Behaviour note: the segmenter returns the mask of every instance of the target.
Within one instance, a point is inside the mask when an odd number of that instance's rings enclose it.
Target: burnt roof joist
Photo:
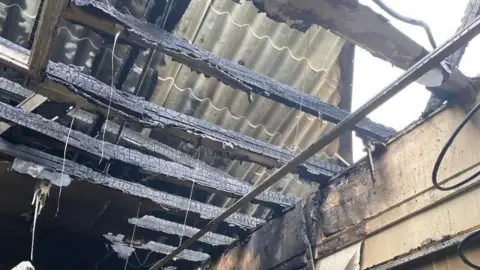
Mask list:
[[[83,100],[78,102],[84,105],[87,100],[89,109],[101,108],[100,112],[105,114],[110,104],[111,111],[143,126],[161,129],[173,135],[197,144],[227,152],[230,156],[237,159],[256,163],[270,168],[279,167],[294,157],[293,152],[257,140],[238,132],[229,131],[213,124],[163,107],[152,103],[128,93],[122,92],[88,75],[84,74],[76,68],[65,64],[49,62],[46,72],[47,80],[37,88],[48,97],[61,102],[73,99],[76,103],[79,95]],[[306,163],[300,164],[295,172],[305,179],[316,182],[322,182],[341,171],[343,167],[311,157]],[[0,37],[0,44],[8,48],[19,58],[29,54],[29,51]],[[16,64],[9,67],[15,68]]]
[[[324,28],[368,51],[374,56],[389,62],[405,71],[429,53],[427,50],[391,24],[387,18],[356,0],[344,0],[340,1],[322,0],[313,1],[309,0],[251,0],[260,12],[265,12],[269,18],[286,24],[295,29],[306,31],[311,25],[319,25]],[[467,76],[454,67],[440,63],[430,69],[437,69],[442,73],[443,79],[438,85],[432,85],[431,80],[416,80],[421,84],[426,85],[428,90],[445,98],[453,98],[461,92],[472,92],[471,83]]]
[[[147,215],[140,218],[130,218],[128,221],[129,223],[145,229],[162,232],[167,234],[174,235],[190,237],[200,230],[199,229],[186,225],[179,224],[152,216]],[[216,246],[229,245],[235,241],[235,239],[230,237],[211,232],[208,232],[197,241]]]
[[[58,63],[50,63],[47,70],[47,78],[66,87],[76,94],[81,96],[90,102],[106,108],[111,102],[111,110],[133,121],[148,127],[163,129],[172,134],[197,144],[201,144],[205,146],[222,150],[241,160],[250,161],[269,167],[279,167],[294,157],[293,152],[265,143],[238,132],[229,131],[206,121],[174,111],[152,103],[133,95],[116,90],[92,77],[84,74],[71,67]],[[312,158],[308,162],[300,165],[297,171],[300,175],[314,181],[315,177],[330,177],[341,171],[343,167]]]
[[[165,255],[170,253],[175,247],[161,243],[157,242],[151,241],[144,243],[137,243],[136,239],[133,239],[132,244],[125,240],[125,236],[120,234],[114,236],[112,233],[104,234],[104,238],[111,242],[111,243],[115,245],[119,245],[131,252],[135,249],[141,249],[155,252],[161,254]],[[208,260],[211,257],[205,253],[192,250],[185,250],[177,256],[179,257],[177,258],[189,261],[200,262]]]
[[[193,200],[191,200],[189,205],[189,199],[153,189],[138,183],[129,182],[121,179],[112,177],[99,172],[70,160],[65,159],[65,166],[63,166],[64,159],[27,146],[12,143],[0,138],[0,155],[21,159],[44,167],[46,171],[61,173],[62,171],[76,180],[83,180],[119,191],[125,194],[148,200],[160,205],[162,210],[174,213],[176,212],[183,213],[187,210],[202,219],[207,220],[211,219],[217,216],[226,209]],[[263,220],[238,213],[236,213],[226,220],[227,223],[241,228],[252,229],[263,223]],[[15,170],[20,173],[29,173],[29,170]]]
[[[227,175],[229,173],[208,165],[204,162],[176,149],[144,135],[127,127],[123,129],[119,144],[129,148],[133,148],[146,153],[193,168],[197,167],[205,170],[209,170],[212,174],[218,174]],[[9,101],[13,101],[19,103],[33,94],[34,92],[25,88],[19,84],[2,77],[0,77],[0,98]],[[80,123],[82,132],[86,133],[85,130],[92,126],[96,120],[97,116],[81,109],[78,109],[67,116],[66,120],[71,121],[71,117],[75,116],[75,126]],[[110,122],[101,128],[101,132],[105,131],[105,139],[113,143],[115,137],[118,133],[120,126],[114,122]]]
[[[98,1],[82,0],[74,0],[65,15],[65,19],[78,24],[84,25],[111,35],[116,33],[115,26],[121,25],[128,31],[128,35],[123,35],[123,39],[140,46],[156,49],[172,57],[173,60],[186,65],[193,70],[216,78],[224,83],[244,92],[257,94],[295,109],[305,112],[333,123],[338,123],[348,116],[349,112],[324,102],[313,96],[304,93],[292,87],[277,81],[267,76],[215,55],[196,46],[181,38],[177,37],[163,29],[139,20],[130,15],[121,13],[112,6]],[[354,129],[361,134],[378,140],[385,141],[393,136],[395,131],[390,128],[374,122],[368,119],[363,119]],[[78,7],[92,8],[103,13],[106,18],[101,18],[81,11]]]
[[[217,192],[233,197],[240,197],[249,192],[252,188],[250,184],[238,180],[225,174],[216,174],[204,169],[198,168],[190,168],[177,163],[168,161],[152,156],[144,154],[136,150],[127,148],[107,142],[103,142],[78,131],[70,130],[65,126],[32,113],[24,112],[22,109],[13,107],[0,102],[0,118],[11,123],[15,124],[34,131],[65,144],[68,139],[68,145],[98,158],[106,160],[115,160],[138,167],[142,171],[152,175],[156,175],[160,179],[180,185],[191,186],[194,182],[196,187],[206,190]],[[277,193],[268,191],[257,197],[256,202],[275,207],[287,207],[295,203],[296,199]]]

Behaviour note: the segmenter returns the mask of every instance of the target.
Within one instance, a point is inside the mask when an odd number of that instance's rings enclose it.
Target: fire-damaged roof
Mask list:
[[[0,77],[1,101],[7,104],[0,109],[0,118],[9,123],[0,142],[1,155],[14,160],[10,166],[13,172],[2,171],[4,181],[0,190],[22,195],[2,197],[13,207],[0,207],[0,215],[7,214],[10,220],[0,225],[8,229],[23,228],[5,238],[7,242],[16,238],[17,255],[30,248],[28,227],[33,215],[29,206],[35,185],[25,174],[54,184],[38,222],[34,262],[50,269],[63,269],[73,254],[84,253],[78,268],[117,269],[127,262],[131,268],[146,267],[179,245],[179,236],[190,237],[239,198],[323,134],[330,126],[348,116],[350,93],[347,87],[341,87],[342,65],[339,59],[344,45],[343,39],[316,25],[304,33],[268,18],[250,2],[240,4],[230,0],[176,0],[163,31],[157,26],[167,3],[161,0],[121,1],[108,0],[96,1],[74,0],[60,24],[42,88],[49,84],[71,92],[75,99],[51,99],[29,114],[21,105],[29,101],[36,84],[19,73],[5,67]],[[350,160],[349,139],[337,140],[271,188],[255,198],[253,202],[228,218],[213,232],[207,234],[171,263],[181,269],[191,268],[207,258],[218,255],[226,246],[243,237],[274,215],[291,206],[301,197],[342,170]],[[4,45],[20,56],[28,57],[38,22],[39,0],[0,1],[0,24]],[[115,28],[130,36],[115,38],[95,28],[96,20],[79,21],[83,13],[117,21]],[[356,126],[358,132],[384,141],[393,134],[393,130],[366,120]],[[62,256],[57,266],[49,261],[56,254],[47,254],[46,249]],[[63,183],[65,174],[75,180],[87,180],[95,185],[81,181]],[[27,259],[11,254],[9,263]],[[148,66],[150,49],[159,48]],[[137,40],[129,37],[142,36]]]

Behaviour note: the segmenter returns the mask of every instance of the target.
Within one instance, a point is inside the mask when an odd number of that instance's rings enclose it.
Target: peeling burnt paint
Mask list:
[[[406,253],[396,256],[389,260],[373,266],[364,269],[366,270],[384,270],[396,268],[401,267],[404,269],[408,269],[407,267],[412,263],[425,257],[445,250],[452,249],[457,249],[460,242],[461,242],[471,233],[479,229],[480,229],[480,225],[474,227],[467,230],[462,231],[452,235],[445,235],[438,240],[434,240],[430,238],[425,239],[419,246],[410,250]]]
[[[313,96],[304,93],[290,86],[281,83],[267,76],[220,57],[218,57],[191,44],[186,40],[176,37],[172,34],[160,28],[137,19],[132,16],[121,13],[112,6],[101,2],[88,0],[73,0],[77,6],[84,6],[93,7],[120,22],[132,36],[128,37],[133,39],[137,36],[142,41],[170,56],[174,60],[186,65],[193,70],[216,78],[226,84],[247,93],[255,93],[295,109],[303,111],[317,117],[321,115],[323,119],[335,123],[339,122],[348,116],[349,112],[324,102]],[[356,130],[361,134],[383,141],[393,136],[395,130],[365,119],[356,125]]]
[[[174,235],[191,237],[192,236],[199,231],[199,229],[186,225],[184,225],[161,219],[151,216],[146,215],[140,218],[130,218],[128,222],[137,226],[148,229],[162,232]],[[228,245],[234,242],[236,240],[230,237],[210,232],[208,232],[197,241],[206,243],[214,246],[223,245]]]
[[[168,181],[170,178],[173,183],[190,186],[193,181],[196,186],[205,189],[223,193],[230,196],[239,197],[248,193],[253,187],[247,183],[225,175],[214,174],[206,170],[189,168],[180,164],[168,161],[152,156],[146,155],[136,150],[95,139],[83,133],[73,130],[71,131],[66,127],[35,114],[25,112],[21,109],[0,103],[0,118],[23,127],[33,130],[49,137],[65,143],[68,137],[69,146],[75,147],[101,159],[110,160],[116,160],[133,165],[153,175],[165,176]],[[266,191],[258,196],[255,201],[268,205],[277,206],[289,206],[295,203],[296,199],[272,192]]]
[[[188,211],[192,213],[196,213],[200,218],[208,220],[214,218],[226,210],[225,209],[185,198],[153,189],[137,183],[128,182],[123,180],[105,175],[87,167],[66,159],[64,168],[63,166],[63,159],[23,145],[15,145],[0,138],[0,153],[25,160],[40,165],[53,172],[58,172],[64,169],[64,173],[72,177],[77,180],[84,180],[123,192],[123,193],[152,201],[164,207],[166,211],[179,211],[183,212]],[[230,224],[241,228],[252,229],[263,223],[263,220],[238,213],[234,213],[224,221]]]
[[[117,250],[119,246],[129,250],[132,249],[142,249],[151,251],[162,254],[168,254],[173,251],[176,247],[171,246],[156,242],[150,241],[146,243],[141,244],[137,244],[131,245],[133,247],[129,247],[129,244],[125,242],[125,236],[120,234],[114,236],[112,233],[104,234],[104,238],[112,243],[117,245]],[[200,262],[208,260],[210,257],[208,254],[187,249],[183,251],[177,256],[177,258],[191,261]],[[132,254],[133,250],[128,253]]]

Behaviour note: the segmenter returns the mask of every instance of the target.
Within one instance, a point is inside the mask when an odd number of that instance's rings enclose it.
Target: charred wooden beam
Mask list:
[[[183,236],[190,237],[200,230],[199,229],[186,225],[184,225],[150,216],[144,216],[140,218],[132,218],[128,220],[129,223],[140,227],[173,235]],[[200,238],[199,241],[205,243],[216,246],[221,245],[228,245],[234,242],[236,240],[233,238],[215,233],[209,232]]]
[[[140,133],[128,128],[125,128],[122,133],[119,144],[130,148],[134,148],[142,152],[161,157],[168,160],[184,165],[191,168],[199,168],[210,171],[213,173],[228,175],[226,172],[208,165],[201,160],[193,158],[193,157],[176,149],[151,138],[144,136]],[[23,87],[19,84],[4,78],[0,77],[0,96],[4,96],[8,100],[12,100],[20,103],[23,100],[34,94],[34,92]],[[86,130],[95,123],[96,119],[95,115],[80,109],[78,109],[69,113],[69,122],[71,117],[75,117],[75,124],[81,124],[84,130]],[[109,124],[101,128],[102,132],[105,131],[106,137],[110,142],[114,142],[114,138],[120,127],[116,122],[109,122]]]
[[[19,103],[23,100],[34,94],[34,92],[28,89],[17,83],[2,77],[0,77],[0,89],[2,89],[1,93],[0,91],[0,96],[1,96],[8,100],[13,100]]]
[[[261,12],[265,12],[271,19],[288,24],[291,27],[305,32],[311,25],[319,25],[325,28],[368,51],[373,55],[389,62],[402,69],[406,70],[426,55],[428,51],[412,39],[390,24],[388,19],[362,4],[357,0],[344,0],[340,1],[324,0],[313,1],[309,0],[250,0]],[[418,82],[430,88],[432,92],[443,97],[451,98],[460,93],[472,91],[469,79],[456,68],[444,65],[440,65],[431,68],[436,72],[435,76],[441,80],[434,82],[420,78]]]
[[[102,25],[105,32],[112,35],[116,31],[112,28],[107,29],[106,25],[116,25],[111,20],[119,22],[128,32],[128,39],[149,48],[154,48],[170,56],[176,61],[189,66],[193,70],[215,77],[224,83],[247,93],[255,93],[295,109],[300,110],[334,123],[338,123],[349,115],[349,112],[327,103],[323,102],[317,98],[299,91],[292,87],[274,80],[267,76],[220,57],[216,56],[209,52],[201,49],[185,40],[175,36],[165,30],[137,19],[132,16],[122,13],[111,6],[98,1],[82,0],[73,0],[76,6],[93,8],[97,11],[101,11],[105,16],[104,23],[98,22],[100,18],[90,21],[80,15],[81,11],[76,11],[77,16],[69,17],[67,12],[66,19],[97,29],[98,25]],[[356,131],[369,137],[384,141],[393,136],[394,130],[366,119],[356,126]]]
[[[1,45],[0,54],[0,62],[7,67],[18,71],[24,74],[24,75],[33,77],[30,71],[28,66],[28,62],[30,51],[27,50],[17,45],[10,41],[0,37],[0,47]],[[21,48],[21,50],[18,49]]]
[[[175,136],[178,136],[193,143],[198,144],[228,152],[231,156],[241,160],[250,161],[269,167],[279,167],[293,158],[294,153],[252,138],[241,133],[229,131],[207,122],[157,105],[135,96],[115,89],[88,75],[82,73],[76,68],[59,63],[50,62],[46,72],[48,80],[41,85],[40,90],[50,98],[62,101],[68,100],[77,102],[81,107],[85,104],[91,107],[92,103],[105,109],[111,104],[111,111],[142,125],[154,128],[161,128]],[[326,162],[311,158],[306,163],[299,165],[296,172],[305,179],[312,181],[321,182],[341,171],[343,167]],[[23,54],[28,54],[28,50],[0,38],[0,41],[4,42],[18,53]]]
[[[81,96],[92,103],[105,107],[111,102],[111,110],[145,126],[163,129],[174,135],[198,144],[227,151],[239,159],[255,162],[268,167],[279,167],[293,158],[293,152],[270,145],[240,133],[229,131],[207,122],[157,105],[130,94],[118,91],[103,83],[68,66],[57,63],[50,63],[46,76],[51,80],[66,87],[71,91]],[[344,168],[337,165],[311,158],[308,162],[299,166],[297,172],[305,178],[313,179],[333,176]]]
[[[370,8],[361,4],[356,0],[333,1],[325,0],[314,1],[304,0],[250,0],[258,8],[260,12],[265,12],[269,18],[279,22],[284,22],[293,28],[304,32],[313,25],[319,25],[326,29],[363,48],[371,53],[375,56],[390,62],[396,66],[403,69],[407,69],[428,53],[424,48],[392,25],[387,18],[375,12]]]
[[[34,110],[44,103],[48,99],[43,96],[35,93],[27,89],[16,83],[0,77],[0,89],[9,89],[4,92],[7,92],[8,99],[14,99],[20,97],[19,104],[16,106],[26,111],[30,112]],[[0,134],[4,133],[7,129],[11,128],[9,124],[0,121]]]
[[[120,234],[116,235],[109,233],[103,236],[114,245],[120,245],[124,249],[131,254],[135,249],[142,249],[162,254],[169,254],[175,247],[160,243],[151,241],[144,243],[139,243],[134,238],[132,242],[133,245],[125,241],[125,236]],[[196,251],[190,250],[186,250],[178,255],[178,258],[185,260],[199,262],[208,260],[210,257],[208,254]]]
[[[230,176],[225,172],[210,166],[199,160],[174,148],[170,147],[150,138],[142,136],[141,134],[130,129],[126,128],[120,141],[120,144],[128,147],[132,147],[141,151],[145,151],[153,155],[161,157],[188,167],[192,169],[198,169],[210,172],[212,179],[232,179],[242,187],[251,187],[251,185],[238,179],[236,179]],[[0,89],[7,92],[11,91],[10,95],[20,101],[25,96],[31,95],[33,92],[21,87],[21,86],[4,78],[0,78]],[[79,110],[72,114],[76,123],[81,122],[83,126],[90,126],[94,121],[93,117],[86,112]],[[113,138],[117,134],[120,127],[115,123],[112,122],[102,128],[106,129],[106,134]],[[290,202],[289,205],[292,205],[297,199],[283,195],[283,194],[272,192],[278,199],[279,205]],[[273,206],[276,203],[266,203]]]
[[[25,111],[30,112],[34,110],[42,104],[48,99],[43,96],[38,94],[32,93],[31,95],[27,97],[21,102],[16,107],[20,108]],[[2,122],[0,122],[0,134],[3,134],[6,130],[10,128],[10,125],[6,123]]]
[[[202,219],[208,220],[213,218],[222,213],[225,209],[185,198],[175,195],[153,189],[137,183],[129,182],[97,172],[90,168],[67,159],[64,166],[63,159],[29,147],[22,145],[13,144],[0,138],[0,155],[22,159],[44,167],[47,172],[52,172],[61,173],[62,171],[66,174],[77,180],[84,180],[123,192],[123,193],[151,201],[162,206],[165,211],[182,212],[188,211],[196,214]],[[242,214],[236,213],[229,218],[226,222],[232,225],[248,229],[252,229],[264,222],[262,220]],[[16,169],[18,173],[32,173],[28,169],[20,170]]]
[[[201,160],[193,157],[179,150],[163,144],[156,140],[144,136],[140,133],[130,129],[125,128],[122,133],[119,144],[130,148],[134,148],[152,155],[159,156],[166,159],[183,165],[193,169],[197,168],[211,172],[214,175],[222,175],[230,177],[227,172],[221,170],[214,167],[210,166]],[[108,126],[104,126],[103,129],[106,129],[106,134],[112,138],[117,134],[120,127],[117,123],[109,123]]]
[[[239,197],[249,192],[252,188],[249,184],[228,176],[224,174],[220,175],[198,168],[193,169],[180,164],[168,161],[152,156],[146,155],[136,150],[95,139],[83,133],[74,130],[70,131],[68,128],[53,121],[48,120],[38,115],[25,112],[18,108],[12,107],[0,102],[0,118],[7,121],[37,132],[64,143],[68,140],[68,145],[83,151],[100,159],[110,160],[117,160],[137,167],[150,174],[157,175],[161,178],[176,184],[191,186],[194,182],[196,187],[215,192],[219,192],[228,196]],[[285,196],[278,193],[268,192],[264,192],[262,195],[258,196],[256,201],[260,203],[272,206],[289,206],[296,202],[295,198]]]
[[[35,79],[41,79],[44,72],[48,64],[51,53],[54,45],[59,23],[63,17],[63,13],[69,2],[69,0],[44,0],[41,6],[40,15],[37,31],[35,34],[33,44],[28,62],[29,69]]]

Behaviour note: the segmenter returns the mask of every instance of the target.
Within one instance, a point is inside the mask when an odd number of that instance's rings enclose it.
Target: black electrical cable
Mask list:
[[[435,163],[432,173],[432,180],[434,187],[440,190],[444,191],[448,191],[459,187],[469,182],[475,178],[480,175],[480,171],[460,182],[451,186],[446,187],[439,185],[437,177],[438,171],[441,164],[448,149],[451,145],[457,136],[466,124],[475,114],[480,108],[480,103],[478,103],[466,116],[462,121],[457,127],[447,142],[442,149]]]
[[[460,258],[465,264],[474,269],[480,270],[480,266],[472,263],[472,262],[468,260],[464,254],[464,248],[467,242],[472,239],[476,237],[480,236],[480,230],[473,233],[468,236],[463,240],[461,242],[458,246],[457,252]]]
[[[475,178],[480,175],[480,171],[454,185],[446,187],[440,185],[438,182],[437,176],[439,168],[449,147],[451,146],[456,137],[461,131],[466,124],[476,113],[480,108],[480,103],[478,103],[466,116],[462,121],[456,128],[452,134],[447,142],[442,149],[435,163],[432,173],[432,180],[434,187],[440,190],[444,191],[448,191],[459,187],[469,182]],[[467,259],[463,252],[465,246],[467,242],[475,237],[480,236],[480,231],[477,231],[468,236],[463,240],[462,240],[458,246],[457,252],[462,261],[467,265],[474,269],[480,270],[480,266],[474,264]]]
[[[430,28],[425,22],[404,16],[398,13],[386,5],[383,1],[379,0],[371,0],[376,4],[383,10],[393,17],[403,22],[410,24],[419,26],[425,29],[426,32],[430,43],[434,50],[437,46],[434,38]]]

